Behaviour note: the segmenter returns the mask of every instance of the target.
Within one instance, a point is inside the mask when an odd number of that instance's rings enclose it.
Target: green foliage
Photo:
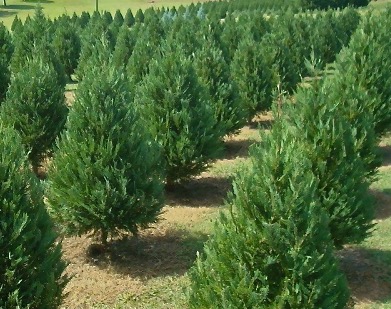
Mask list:
[[[63,66],[68,79],[70,79],[76,68],[78,64],[79,59],[81,50],[81,42],[80,37],[77,33],[77,27],[73,25],[69,22],[63,22],[58,24],[54,33],[52,44],[51,43],[53,51]]]
[[[253,39],[246,37],[240,43],[231,64],[231,75],[233,80],[237,84],[241,107],[245,112],[246,116],[249,122],[259,112],[263,112],[270,110],[273,98],[272,93],[278,82],[278,77],[275,71],[273,60],[275,60],[274,51],[263,44],[255,42]]]
[[[189,303],[191,308],[340,308],[345,308],[348,298],[348,290],[345,278],[339,271],[337,261],[333,254],[333,248],[328,227],[328,219],[317,196],[318,186],[316,178],[310,171],[311,162],[298,155],[304,146],[296,142],[294,134],[289,133],[285,127],[276,124],[269,136],[265,134],[260,145],[251,149],[251,166],[240,171],[234,180],[233,193],[228,201],[232,211],[227,215],[222,214],[215,227],[214,237],[206,243],[203,254],[199,257],[190,272],[191,286]]]
[[[369,112],[374,114],[375,131],[378,136],[385,134],[390,129],[391,119],[391,71],[387,68],[391,67],[391,46],[388,37],[388,30],[391,26],[391,9],[389,9],[380,14],[374,14],[368,13],[361,24],[359,28],[352,37],[349,47],[341,52],[336,61],[336,70],[342,75],[348,72],[352,77],[352,82],[359,87],[366,90],[371,98],[378,98],[378,100],[372,101],[372,108]]]
[[[128,9],[125,15],[124,20],[124,24],[129,27],[132,27],[135,23],[135,19],[131,10],[132,9]]]
[[[315,18],[307,17],[308,27],[310,34],[310,44],[314,58],[320,62],[320,69],[325,67],[326,65],[335,61],[336,56],[341,50],[343,46],[347,46],[350,40],[352,33],[356,30],[360,20],[360,14],[354,8],[349,8],[338,12],[331,10],[327,11],[325,14],[321,14]],[[308,53],[305,57],[308,58]]]
[[[43,201],[43,191],[37,178],[31,173],[20,138],[14,130],[0,125],[0,201],[0,212],[2,217],[0,227],[0,307],[5,309],[18,308],[58,308],[62,300],[62,292],[68,279],[63,275],[66,264],[61,258],[61,245],[57,243],[57,236],[50,218],[47,213]]]
[[[116,44],[114,48],[112,62],[114,66],[119,67],[125,67],[127,64],[132,54],[135,47],[137,41],[138,31],[139,27],[133,27],[130,29],[125,25],[120,28],[117,39]]]
[[[15,32],[13,36],[15,48],[11,61],[11,73],[17,73],[22,71],[27,61],[37,55],[37,54],[54,67],[56,73],[53,75],[57,77],[58,82],[65,86],[66,81],[64,68],[52,49],[51,42],[53,36],[54,30],[52,26],[52,22],[45,17],[43,13],[42,8],[38,6],[32,19],[26,19],[24,26],[20,28],[15,29]]]
[[[163,146],[167,169],[167,181],[168,185],[178,181],[184,180],[205,170],[209,162],[217,157],[221,149],[221,139],[222,133],[217,128],[215,119],[204,89],[200,85],[190,59],[186,57],[183,50],[180,46],[166,45],[161,53],[160,57],[152,61],[149,68],[149,74],[145,76],[136,93],[135,102],[142,111],[145,119],[149,121],[148,125],[157,141]]]
[[[234,56],[239,44],[243,38],[244,26],[242,22],[243,19],[236,20],[231,14],[224,20],[224,26],[223,30],[221,34],[221,39],[220,39],[223,52],[226,60],[228,64],[230,64]]]
[[[120,10],[116,10],[115,15],[113,20],[113,24],[117,27],[119,28],[123,25],[124,21],[124,18]]]
[[[344,8],[349,6],[356,7],[361,7],[366,6],[369,4],[370,0],[299,0],[301,4],[304,8],[317,9],[329,9]]]
[[[150,62],[156,59],[163,37],[156,34],[154,25],[157,25],[152,23],[150,30],[143,28],[138,31],[139,34],[131,56],[130,57],[127,66],[127,73],[131,82],[133,90],[136,86],[144,77],[149,71],[149,66]],[[135,24],[137,25],[132,28],[137,27],[143,27],[139,24]],[[163,31],[161,27],[160,30]]]
[[[189,18],[175,16],[173,20],[170,29],[169,33],[167,35],[167,40],[175,41],[182,46],[187,56],[194,54],[197,50],[201,49],[202,45],[201,39],[199,33],[195,33],[195,29],[199,29],[199,20],[196,18]]]
[[[115,46],[115,40],[114,35],[112,31],[104,22],[100,17],[96,16],[90,23],[84,31],[84,33],[81,39],[82,41],[81,51],[78,65],[75,71],[76,80],[81,81],[91,65],[93,64],[98,66],[103,63],[107,62],[113,51]]]
[[[108,236],[113,236],[122,231],[128,231],[136,235],[140,228],[144,228],[156,221],[163,205],[163,177],[161,152],[157,144],[153,142],[139,116],[131,102],[129,85],[123,71],[103,63],[99,66],[90,66],[77,90],[76,99],[69,114],[66,130],[61,136],[49,173],[47,197],[50,211],[65,233],[72,235],[79,235],[89,232],[101,232],[101,243],[106,243]]]
[[[12,23],[11,27],[11,31],[14,32],[19,32],[19,31],[23,26],[23,24],[21,20],[18,16],[19,15],[15,15],[15,17]]]
[[[105,25],[108,26],[113,22],[113,18],[110,12],[108,11],[104,11],[102,15],[101,16],[102,19]]]
[[[37,56],[27,62],[23,70],[13,75],[6,99],[1,107],[0,114],[1,120],[3,124],[14,127],[20,133],[23,145],[29,153],[29,157],[35,169],[38,167],[41,160],[48,150],[50,150],[55,139],[63,127],[66,120],[67,112],[67,107],[65,106],[64,89],[53,77],[56,73],[53,67],[50,63],[46,63],[42,57]]]
[[[13,51],[13,46],[11,36],[9,32],[4,25],[0,22],[0,104],[4,100],[6,92],[8,88],[10,80],[10,75],[9,64]]]
[[[354,109],[367,98],[364,93],[354,94],[354,87],[346,90],[342,87],[320,87],[316,90],[300,88],[295,94],[295,104],[287,104],[284,110],[284,121],[291,123],[293,127],[299,128],[296,139],[307,143],[306,150],[301,153],[301,157],[308,158],[312,165],[312,171],[319,180],[318,190],[321,203],[329,215],[330,219],[329,227],[335,246],[339,248],[348,243],[359,243],[365,239],[373,226],[374,205],[369,190],[370,180],[369,164],[374,157],[373,153],[376,146],[371,114],[359,114],[360,108]],[[367,154],[371,157],[361,157]]]
[[[380,96],[370,92],[357,82],[356,72],[352,71],[347,71],[343,73],[339,72],[327,78],[321,90],[330,102],[338,102],[337,109],[340,116],[343,116],[353,130],[353,134],[355,135],[356,143],[354,147],[354,151],[359,154],[364,163],[366,173],[365,178],[372,182],[376,176],[377,170],[381,163],[381,159],[377,147],[379,143],[379,139],[375,131],[376,127],[375,115],[378,106],[381,106],[380,101]]]
[[[238,96],[238,89],[235,83],[231,80],[230,76],[229,67],[226,62],[220,49],[216,47],[213,41],[205,41],[202,48],[198,51],[195,52],[194,66],[201,85],[205,87],[209,93],[211,106],[218,125],[223,134],[230,134],[234,133],[244,125],[247,118],[246,110],[242,106]]]
[[[142,23],[144,22],[144,14],[142,10],[140,9],[138,9],[135,16],[134,15],[135,21],[135,22]]]
[[[79,26],[83,29],[87,26],[90,21],[91,16],[90,16],[89,12],[87,12],[83,11],[77,21],[78,26]]]

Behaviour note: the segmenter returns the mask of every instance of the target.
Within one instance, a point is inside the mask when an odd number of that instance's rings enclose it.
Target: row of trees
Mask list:
[[[304,65],[307,57],[312,56],[321,59],[319,67],[333,60],[335,55],[348,40],[359,21],[359,15],[350,9],[339,14],[329,13],[317,17],[307,14],[297,16],[288,13],[275,19],[266,20],[255,13],[241,16],[238,21],[230,17],[224,22],[225,26],[194,16],[190,18],[176,17],[164,22],[157,13],[150,12],[144,23],[136,23],[130,28],[121,24],[120,13],[114,21],[96,13],[85,27],[84,33],[80,38],[73,32],[78,26],[66,15],[53,23],[38,10],[35,17],[15,27],[12,39],[3,26],[4,45],[12,52],[4,53],[3,59],[12,59],[2,78],[7,79],[11,70],[15,75],[2,109],[15,117],[6,117],[7,124],[14,124],[21,131],[35,170],[63,126],[68,112],[62,103],[63,97],[61,93],[65,83],[64,68],[70,76],[76,68],[76,77],[81,81],[92,66],[110,65],[126,72],[132,98],[148,117],[153,136],[160,136],[160,142],[164,147],[168,183],[181,181],[206,169],[208,162],[217,157],[222,145],[221,140],[224,135],[233,133],[258,112],[270,109],[274,89],[279,82],[291,91],[308,71]],[[45,85],[51,78],[48,72],[40,78],[33,78],[35,73],[51,69],[59,82]],[[54,113],[50,123],[43,124],[41,119],[49,112],[51,107]],[[30,64],[40,57],[42,64]],[[313,42],[312,49],[305,46],[308,41]],[[38,84],[42,84],[40,92],[34,92]],[[157,123],[165,123],[165,127],[156,127]],[[25,109],[26,101],[30,104],[31,109]],[[189,114],[187,104],[194,107]],[[241,30],[246,34],[240,39]],[[199,29],[194,35],[191,29]],[[167,115],[166,110],[173,111]],[[35,81],[29,84],[30,79]]]
[[[366,16],[358,31],[353,35],[350,45],[339,54],[335,64],[335,74],[320,80],[315,80],[309,88],[299,88],[294,95],[294,103],[287,97],[281,107],[275,110],[275,122],[270,134],[262,135],[262,142],[251,149],[251,165],[238,173],[233,184],[234,189],[228,200],[230,212],[219,219],[215,228],[215,235],[205,245],[204,253],[198,258],[190,273],[191,282],[190,307],[198,308],[230,308],[345,308],[348,300],[348,287],[332,250],[341,248],[345,244],[358,243],[365,239],[372,228],[374,205],[369,192],[369,186],[374,179],[379,162],[377,147],[379,138],[390,129],[391,106],[389,61],[391,47],[386,37],[390,23],[391,9],[379,16],[370,14]]]
[[[290,9],[296,12],[301,10],[312,9],[310,10],[317,9],[326,10],[330,8],[334,9],[339,8],[344,8],[349,6],[354,7],[360,7],[367,6],[371,0],[345,0],[341,1],[333,0],[334,1],[326,0],[261,0],[263,1],[255,0],[249,0],[245,1],[235,0],[229,1],[209,1],[201,5],[207,14],[215,14],[221,18],[225,18],[229,14],[233,12],[240,12],[248,10],[261,10],[268,13],[277,11],[282,12]]]

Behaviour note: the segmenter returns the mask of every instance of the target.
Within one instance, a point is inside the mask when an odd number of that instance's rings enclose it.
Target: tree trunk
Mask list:
[[[108,233],[106,229],[101,229],[101,241],[102,245],[106,247],[107,245],[107,243]]]
[[[3,1],[4,6],[8,5],[6,4],[6,0],[3,0]]]
[[[99,11],[98,8],[98,0],[96,0],[96,11],[98,12]]]

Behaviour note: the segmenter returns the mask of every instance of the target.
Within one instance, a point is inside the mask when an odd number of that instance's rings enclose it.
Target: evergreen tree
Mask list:
[[[27,62],[25,67],[19,72],[13,75],[6,99],[1,107],[0,113],[0,117],[3,124],[14,127],[20,133],[23,145],[28,152],[35,172],[40,164],[41,160],[48,150],[50,150],[55,139],[62,129],[66,119],[67,111],[64,100],[64,88],[52,77],[56,74],[54,69],[50,64],[45,62],[42,57],[37,56]]]
[[[13,51],[13,46],[11,36],[9,32],[5,26],[0,22],[0,104],[4,100],[6,92],[8,88],[10,80],[10,74],[9,65],[10,61]]]
[[[179,46],[165,45],[160,57],[150,63],[149,73],[144,78],[137,90],[135,102],[143,111],[144,117],[149,121],[148,125],[157,141],[163,146],[167,169],[167,182],[168,186],[178,181],[184,180],[205,170],[209,162],[217,157],[221,149],[221,140],[222,132],[216,129],[216,123],[204,90],[200,85],[191,62],[189,58],[185,56],[183,49]]]
[[[282,126],[276,123],[269,136],[264,133],[261,145],[251,148],[251,165],[243,169],[236,175],[233,186],[233,192],[229,199],[230,211],[227,215],[222,214],[215,227],[214,237],[206,243],[203,254],[199,257],[190,272],[191,286],[189,303],[191,308],[325,308],[345,308],[348,298],[348,291],[346,279],[339,271],[337,261],[333,254],[333,248],[328,227],[328,217],[322,208],[317,195],[317,180],[310,171],[311,163],[297,154],[304,148],[295,141],[295,136]]]
[[[144,14],[142,10],[140,9],[138,9],[135,16],[134,15],[135,21],[135,22],[142,23],[144,23]]]
[[[90,21],[91,16],[90,15],[88,12],[83,11],[81,14],[79,19],[78,20],[78,25],[83,29],[87,26]]]
[[[370,14],[366,15],[359,28],[353,35],[348,48],[344,49],[338,56],[336,63],[336,70],[342,74],[347,72],[354,77],[354,84],[367,91],[370,97],[379,99],[372,102],[372,108],[371,112],[374,116],[375,130],[377,135],[380,136],[388,132],[391,124],[391,73],[388,69],[391,65],[391,47],[388,38],[388,30],[391,25],[391,8],[379,14]]]
[[[173,20],[170,31],[167,36],[169,40],[175,41],[182,46],[187,55],[190,56],[202,47],[202,41],[200,36],[198,34],[200,33],[194,33],[194,29],[199,29],[199,20],[195,18],[186,18],[179,16]]]
[[[43,200],[43,191],[37,178],[31,173],[19,135],[11,128],[0,125],[0,201],[0,211],[2,218],[0,229],[0,308],[44,308],[53,309],[58,308],[61,303],[62,295],[67,279],[63,274],[66,265],[61,256],[61,245],[57,243],[57,236],[50,218],[47,213]]]
[[[104,23],[107,27],[111,25],[113,21],[113,18],[110,12],[108,11],[104,11],[102,15],[101,16],[102,19]]]
[[[231,15],[229,15],[224,22],[223,30],[221,34],[221,43],[225,58],[228,64],[230,64],[233,58],[237,48],[242,39],[244,30],[241,22],[242,20],[237,21],[236,18]]]
[[[125,15],[124,22],[125,25],[129,27],[132,27],[135,23],[135,19],[131,10],[132,9],[128,9]]]
[[[13,36],[15,48],[11,61],[11,72],[15,74],[22,71],[28,60],[38,55],[44,59],[54,67],[56,73],[53,75],[57,77],[58,82],[65,86],[66,80],[64,68],[52,49],[51,43],[54,31],[51,21],[47,19],[43,13],[42,8],[38,6],[32,19],[26,19],[24,26],[20,30],[20,32],[15,32]]]
[[[127,72],[133,90],[149,71],[149,63],[155,59],[157,54],[160,49],[161,37],[159,36],[151,36],[149,35],[151,32],[143,28],[145,31],[139,30],[138,32],[139,34],[132,54],[129,59],[127,66]],[[133,27],[141,27],[140,23]]]
[[[277,85],[277,75],[274,69],[273,59],[275,58],[273,50],[262,44],[256,42],[250,38],[246,37],[241,42],[236,52],[231,64],[231,75],[238,88],[240,103],[247,116],[249,123],[258,112],[264,112],[270,110],[273,98],[272,94],[274,89]]]
[[[23,24],[21,20],[18,16],[19,15],[15,15],[15,17],[12,23],[11,27],[11,31],[14,32],[19,32],[20,30],[23,26]]]
[[[115,40],[114,35],[110,29],[106,26],[100,17],[96,17],[96,19],[92,20],[88,26],[84,31],[84,35],[82,37],[82,43],[79,61],[78,65],[75,71],[75,75],[77,80],[81,81],[89,67],[92,62],[96,65],[101,65],[99,61],[106,61],[112,53],[114,49],[115,45]]]
[[[214,45],[213,41],[206,41],[201,49],[195,53],[194,66],[201,85],[203,85],[208,91],[210,98],[210,103],[218,125],[223,134],[230,134],[234,133],[244,125],[247,118],[247,114],[245,110],[242,106],[238,96],[238,90],[236,84],[231,80],[230,76],[229,67],[225,61],[221,50]]]
[[[307,152],[302,152],[301,157],[307,157],[312,164],[311,168],[314,174],[319,180],[318,189],[320,201],[330,217],[329,227],[335,246],[340,249],[344,244],[361,242],[367,237],[373,226],[372,222],[374,211],[373,201],[369,191],[370,180],[368,176],[368,161],[362,158],[362,153],[374,156],[369,152],[375,148],[375,141],[371,115],[357,115],[361,118],[355,122],[350,120],[347,116],[355,108],[350,108],[348,104],[357,104],[356,100],[359,96],[349,98],[344,96],[344,88],[329,88],[335,90],[339,90],[339,94],[333,95],[325,88],[321,87],[317,90],[300,88],[295,94],[295,104],[285,104],[284,113],[284,120],[299,129],[296,139],[301,140],[307,144],[306,148]],[[364,152],[362,146],[366,147]]]
[[[74,72],[77,66],[80,55],[81,49],[81,40],[77,30],[76,26],[70,23],[61,22],[61,23],[57,25],[52,43],[52,49],[56,56],[63,65],[66,74],[69,80],[71,76]]]
[[[123,15],[122,15],[120,10],[116,10],[115,16],[114,17],[113,22],[117,28],[123,27],[122,26],[124,22],[124,18]]]
[[[120,28],[115,47],[113,53],[113,57],[112,61],[114,66],[119,67],[125,67],[127,64],[132,54],[135,47],[137,41],[138,31],[138,27],[134,27],[130,29],[125,25]]]
[[[76,93],[76,99],[69,114],[66,130],[62,135],[50,169],[47,195],[50,212],[66,234],[79,235],[89,232],[100,232],[102,244],[106,244],[108,236],[113,236],[122,231],[128,231],[136,235],[140,227],[144,228],[156,221],[162,207],[163,188],[162,163],[160,148],[152,140],[131,102],[128,82],[123,71],[104,63],[100,66],[90,66]]]

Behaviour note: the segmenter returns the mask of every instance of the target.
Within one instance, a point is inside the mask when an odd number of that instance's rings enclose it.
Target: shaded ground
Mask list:
[[[355,308],[363,308],[368,304],[388,299],[391,295],[391,284],[390,280],[391,276],[391,271],[387,265],[380,261],[377,261],[372,257],[381,254],[388,255],[389,259],[391,256],[391,252],[385,252],[363,249],[359,248],[349,247],[339,252],[341,264],[343,270],[347,277],[351,291],[351,296],[355,304]]]

